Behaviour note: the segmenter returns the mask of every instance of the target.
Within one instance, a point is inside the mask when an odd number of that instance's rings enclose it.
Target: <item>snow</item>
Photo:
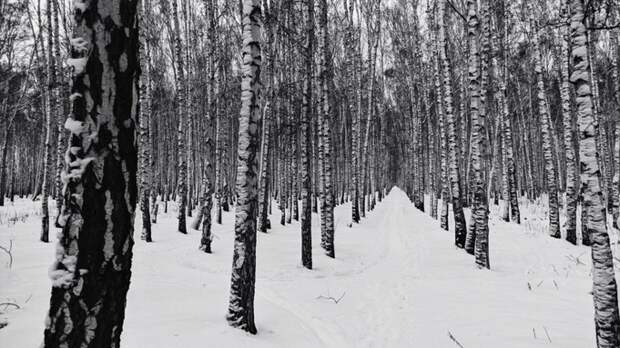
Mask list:
[[[276,208],[271,218],[273,229],[267,234],[259,233],[257,247],[257,273],[255,311],[258,334],[254,336],[229,327],[226,322],[232,260],[234,210],[223,215],[224,225],[213,224],[213,255],[199,251],[200,232],[191,230],[188,236],[176,232],[176,212],[171,201],[169,213],[159,215],[157,224],[153,226],[153,244],[136,240],[125,324],[122,339],[122,347],[220,346],[249,347],[457,347],[451,336],[465,347],[595,347],[589,249],[546,236],[544,209],[533,203],[522,208],[523,225],[505,223],[497,218],[498,207],[492,206],[490,226],[490,271],[477,269],[471,256],[453,246],[454,234],[440,229],[438,221],[415,209],[401,190],[395,187],[385,200],[360,223],[350,228],[350,204],[335,208],[336,260],[326,257],[320,248],[319,217],[313,213],[313,271],[300,265],[300,227],[298,221],[285,227],[279,225],[279,213]],[[0,252],[0,302],[15,302],[20,309],[0,305],[0,322],[9,322],[0,332],[0,345],[10,347],[34,347],[41,343],[51,284],[46,272],[54,257],[55,245],[38,242],[40,202],[23,199],[0,209],[0,245],[7,246],[13,240],[13,266],[9,269],[7,256]],[[136,216],[136,231],[141,231],[141,217]]]

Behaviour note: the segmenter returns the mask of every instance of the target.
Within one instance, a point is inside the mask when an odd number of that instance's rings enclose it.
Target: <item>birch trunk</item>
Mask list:
[[[311,111],[312,99],[312,73],[313,51],[314,21],[314,0],[305,0],[305,9],[306,21],[305,26],[306,34],[304,50],[305,50],[303,92],[302,109],[301,114],[302,118],[301,123],[301,164],[302,207],[301,230],[301,253],[302,265],[308,269],[312,269],[312,246],[311,223],[311,208],[312,204],[311,199],[312,188],[311,183],[311,137],[310,126],[312,119]]]
[[[256,223],[258,200],[258,185],[257,178],[258,162],[257,155],[259,143],[258,125],[261,117],[260,113],[259,102],[261,88],[260,78],[261,66],[261,8],[258,0],[242,0],[242,56],[241,109],[239,117],[238,150],[236,190],[237,200],[235,215],[235,235],[230,297],[227,319],[230,325],[254,334],[258,333],[254,321],[254,303],[256,260]]]
[[[186,218],[187,198],[187,158],[185,132],[187,129],[188,118],[186,106],[186,95],[183,46],[177,8],[177,0],[172,0],[172,13],[174,25],[174,45],[176,65],[175,67],[176,71],[176,102],[175,104],[178,117],[178,131],[177,135],[178,151],[178,169],[177,198],[179,202],[178,213],[178,230],[180,233],[187,234]]]
[[[575,149],[575,142],[573,138],[574,126],[570,102],[569,73],[569,53],[570,25],[568,24],[563,28],[560,65],[561,71],[561,92],[564,145],[566,160],[566,203],[566,221],[565,225],[566,231],[566,240],[573,244],[577,245],[577,214],[578,194],[577,190],[578,170]],[[568,0],[563,7],[564,17],[566,21],[570,20],[568,5]]]
[[[328,16],[328,6],[326,0],[318,0],[318,46],[320,70],[319,75],[320,84],[318,101],[319,105],[318,112],[322,115],[323,154],[324,162],[322,167],[324,175],[324,206],[322,218],[325,222],[325,228],[322,234],[322,244],[327,256],[335,258],[334,235],[334,201],[332,167],[331,128],[330,126],[331,114],[329,95],[329,80],[331,76],[329,66],[330,53],[327,14]]]
[[[470,39],[469,74],[470,104],[470,111],[472,122],[472,145],[471,156],[474,187],[474,201],[472,217],[475,225],[475,239],[473,251],[475,255],[476,263],[480,268],[490,268],[488,244],[488,209],[486,189],[486,181],[483,176],[483,169],[482,167],[483,155],[486,144],[485,140],[484,113],[479,113],[480,103],[480,77],[478,69],[479,56],[477,38],[479,25],[477,13],[476,4],[474,0],[467,0],[468,16],[468,35]]]
[[[461,156],[457,142],[456,129],[456,122],[452,105],[452,93],[450,79],[450,61],[447,54],[448,41],[446,35],[448,24],[443,18],[447,18],[446,13],[446,0],[442,1],[442,13],[439,17],[440,23],[440,40],[441,44],[440,51],[440,57],[443,64],[444,93],[444,97],[446,108],[446,127],[447,133],[449,174],[451,189],[451,198],[455,224],[455,245],[460,248],[464,248],[466,233],[466,222],[463,210],[461,198],[461,181],[458,160]]]
[[[43,167],[42,196],[42,225],[40,240],[45,243],[49,242],[49,210],[48,203],[49,191],[51,187],[52,138],[52,129],[55,116],[54,112],[56,103],[54,99],[56,79],[55,62],[53,51],[53,0],[47,0],[47,70],[47,87],[45,91],[46,98],[45,113],[45,137]]]
[[[558,192],[556,177],[556,167],[554,161],[551,128],[548,112],[547,97],[543,79],[541,56],[539,44],[539,35],[538,28],[534,28],[534,37],[533,39],[535,70],[537,80],[537,94],[542,136],[542,145],[543,155],[547,180],[547,185],[549,209],[549,233],[552,238],[561,238],[559,223]]]
[[[147,24],[146,11],[148,7],[147,0],[142,0],[140,4],[139,16],[140,34],[140,47],[139,54],[141,74],[139,80],[139,97],[140,117],[139,121],[140,127],[139,139],[140,143],[140,156],[139,158],[141,170],[140,183],[140,207],[142,214],[142,231],[141,238],[147,242],[152,242],[151,229],[150,209],[149,207],[151,174],[150,159],[149,125],[151,116],[150,103],[150,97],[148,85],[150,76],[149,59],[147,53],[146,22]]]
[[[586,227],[592,242],[591,252],[592,262],[593,295],[595,314],[595,323],[597,342],[598,347],[603,348],[620,347],[620,316],[618,308],[618,298],[611,247],[606,222],[606,216],[601,185],[601,174],[598,162],[598,156],[596,144],[598,130],[594,122],[592,93],[590,88],[589,63],[587,55],[587,46],[586,29],[584,23],[584,0],[571,0],[571,63],[573,70],[570,79],[575,86],[579,133],[579,152],[581,172],[581,187],[587,211],[587,218]]]
[[[138,54],[137,1],[122,0],[115,2],[93,0],[75,8],[75,26],[69,63],[74,72],[71,100],[72,112],[64,127],[70,131],[70,150],[66,153],[63,211],[59,221],[62,227],[58,242],[56,259],[50,270],[52,285],[50,305],[45,327],[43,347],[119,347],[125,314],[126,295],[130,284],[133,240],[133,225],[137,198],[136,173],[138,164],[136,143]],[[122,10],[122,20],[113,16]],[[89,96],[104,96],[95,99]]]

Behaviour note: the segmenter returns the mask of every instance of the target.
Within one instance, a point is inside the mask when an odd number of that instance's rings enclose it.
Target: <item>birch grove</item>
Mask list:
[[[295,241],[296,249],[276,252],[295,254],[296,266],[311,276],[353,257],[355,247],[341,247],[340,236],[370,226],[377,241],[386,238],[385,226],[373,224],[394,188],[404,191],[408,206],[429,218],[440,233],[450,233],[450,245],[481,278],[502,270],[504,245],[496,243],[508,231],[521,229],[532,235],[544,234],[544,243],[569,248],[589,248],[596,343],[599,347],[620,347],[620,319],[616,279],[620,205],[620,6],[617,1],[397,0],[238,0],[139,0],[0,0],[0,208],[25,200],[35,207],[30,214],[37,222],[37,246],[57,245],[50,273],[52,289],[44,332],[44,347],[110,347],[120,345],[132,268],[134,242],[154,250],[174,236],[192,244],[206,266],[223,251],[232,251],[227,324],[255,335],[262,329],[260,311],[255,314],[254,301],[261,284],[261,246],[282,235]],[[224,228],[234,241],[225,244]],[[141,235],[134,239],[134,219]]]

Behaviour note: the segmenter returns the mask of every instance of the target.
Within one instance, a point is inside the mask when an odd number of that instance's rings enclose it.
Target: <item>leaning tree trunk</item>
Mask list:
[[[230,325],[254,334],[258,333],[254,322],[254,305],[256,250],[256,222],[258,201],[257,182],[259,137],[258,130],[261,115],[259,105],[260,92],[261,52],[261,8],[258,0],[243,0],[242,5],[242,57],[241,108],[239,118],[238,151],[236,188],[237,202],[235,216],[235,235],[230,297],[227,319]]]
[[[587,213],[586,232],[590,234],[592,244],[591,248],[592,262],[593,295],[595,314],[595,323],[597,342],[598,347],[620,347],[620,316],[618,308],[618,296],[614,270],[613,259],[606,222],[606,214],[601,185],[601,174],[598,162],[598,155],[596,145],[598,130],[594,121],[592,95],[590,87],[589,66],[587,51],[586,29],[584,23],[584,0],[571,0],[571,42],[572,46],[571,59],[573,70],[570,78],[575,87],[579,132],[579,150],[581,173],[581,184]]]
[[[114,2],[93,0],[75,7],[75,27],[69,62],[74,72],[71,100],[72,112],[65,126],[71,133],[65,166],[63,211],[59,221],[62,227],[55,260],[50,271],[52,282],[51,300],[44,335],[43,347],[119,347],[125,315],[126,295],[130,284],[133,241],[133,224],[137,198],[136,175],[137,168],[136,127],[138,58],[137,2],[124,0]],[[114,18],[114,14],[121,12],[123,18]]]

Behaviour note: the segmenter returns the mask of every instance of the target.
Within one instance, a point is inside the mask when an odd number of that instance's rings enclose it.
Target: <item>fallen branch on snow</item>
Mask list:
[[[333,297],[328,295],[328,296],[319,295],[316,299],[323,299],[330,300],[334,301],[334,303],[338,304],[342,299],[345,295],[346,293],[346,291],[337,299]]]
[[[581,253],[579,256],[575,257],[575,256],[571,254],[566,256],[570,261],[574,261],[578,266],[580,264],[585,266],[586,264],[581,261],[580,258],[585,253]]]
[[[2,302],[4,303],[0,303],[0,306],[5,306],[4,309],[5,311],[8,307],[9,306],[13,306],[17,309],[21,309],[21,308],[18,304],[11,302]]]
[[[547,328],[544,326],[543,327],[544,329],[547,337],[550,343],[552,343],[552,341],[549,335]]]
[[[12,266],[13,261],[12,250],[13,241],[11,239],[9,242],[9,247],[8,249],[2,246],[0,246],[0,249],[4,251],[8,254],[9,258],[9,268],[13,267]]]
[[[465,348],[464,347],[453,335],[450,331],[448,331],[448,335],[451,340],[457,345],[461,348]]]

